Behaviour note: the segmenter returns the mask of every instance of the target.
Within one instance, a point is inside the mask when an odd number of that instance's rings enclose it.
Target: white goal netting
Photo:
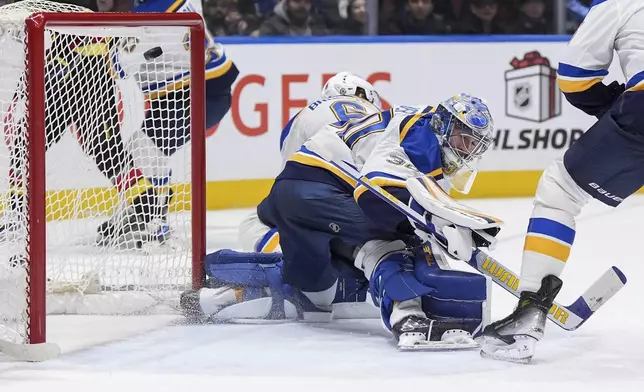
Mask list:
[[[29,159],[37,124],[30,123],[30,113],[44,105],[46,118],[44,127],[46,148],[45,163],[46,240],[47,314],[130,314],[166,311],[174,305],[180,292],[191,286],[191,165],[189,76],[190,66],[190,28],[178,26],[101,27],[45,25],[45,69],[29,69],[28,64],[39,54],[31,52],[24,22],[36,11],[59,12],[92,12],[80,7],[39,1],[24,1],[0,8],[0,127],[3,139],[0,143],[0,338],[18,343],[28,341],[29,319],[30,268],[39,261],[31,258],[35,242],[31,232],[29,190],[30,186]],[[45,102],[32,102],[29,98],[29,72],[42,72],[45,76]]]

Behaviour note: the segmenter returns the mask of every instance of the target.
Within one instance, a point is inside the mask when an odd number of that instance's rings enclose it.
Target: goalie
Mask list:
[[[278,227],[283,255],[220,251],[206,257],[206,272],[213,287],[182,294],[181,305],[189,315],[215,314],[223,318],[273,318],[288,317],[316,321],[332,320],[331,305],[337,296],[339,276],[359,272],[369,281],[369,290],[381,312],[383,322],[403,349],[430,346],[432,341],[451,342],[454,348],[474,346],[471,335],[479,331],[486,321],[484,303],[487,298],[486,278],[478,274],[451,270],[446,266],[444,254],[460,259],[469,259],[474,246],[488,246],[488,242],[464,227],[457,227],[451,223],[449,214],[431,214],[421,206],[427,204],[407,188],[405,179],[420,178],[431,193],[440,188],[431,185],[439,181],[446,187],[468,192],[476,172],[476,164],[491,142],[492,119],[486,105],[477,98],[462,93],[442,103],[435,109],[429,108],[414,115],[393,115],[393,111],[381,112],[347,124],[340,132],[318,132],[291,158],[277,179],[267,199],[258,210],[260,218]],[[426,234],[418,231],[407,218],[340,172],[326,159],[324,151],[333,151],[334,160],[352,163],[373,184],[381,186],[416,210],[429,216],[436,228],[446,239],[443,243],[427,239]]]

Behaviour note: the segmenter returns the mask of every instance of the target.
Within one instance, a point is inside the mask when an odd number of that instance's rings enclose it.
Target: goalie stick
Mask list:
[[[567,306],[554,302],[547,318],[560,327],[569,331],[576,330],[625,285],[627,280],[624,274],[617,267],[612,266],[581,295],[574,302]],[[361,176],[357,170],[343,161],[337,162],[332,159],[332,154],[318,143],[310,139],[316,146],[316,152],[336,168],[406,216],[433,236],[441,246],[446,243],[445,239],[435,231],[434,225],[428,222],[425,217],[419,214],[385,190],[376,185],[372,185],[369,179]],[[490,277],[493,281],[518,298],[521,294],[518,290],[519,282],[519,276],[480,249],[475,249],[470,260],[465,262],[483,274]],[[491,237],[486,232],[476,230],[478,234],[485,238]]]

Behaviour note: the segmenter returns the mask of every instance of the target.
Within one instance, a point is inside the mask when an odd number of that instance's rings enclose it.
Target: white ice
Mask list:
[[[536,357],[529,366],[481,359],[477,351],[453,353],[398,352],[377,320],[344,320],[325,325],[286,324],[272,325],[223,325],[189,326],[172,323],[173,317],[101,317],[49,316],[48,339],[61,345],[64,353],[60,358],[41,364],[18,363],[0,356],[0,391],[131,391],[264,390],[331,391],[500,391],[510,389],[524,391],[578,390],[583,391],[644,391],[644,333],[643,322],[644,280],[640,246],[644,240],[644,196],[634,196],[614,211],[593,201],[587,206],[578,222],[576,242],[564,274],[564,287],[558,299],[567,304],[612,265],[618,265],[630,280],[625,288],[577,331],[566,332],[549,323],[544,341],[539,343]],[[500,241],[493,255],[519,272],[523,238],[531,208],[531,199],[469,200],[472,206],[502,218],[507,223],[499,235]],[[237,246],[236,224],[247,211],[227,211],[208,214],[209,249]],[[508,294],[495,286],[493,293],[493,318],[501,317],[510,312],[516,301]]]

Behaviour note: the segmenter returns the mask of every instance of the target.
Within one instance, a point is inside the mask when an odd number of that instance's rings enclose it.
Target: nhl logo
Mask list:
[[[517,108],[524,110],[530,107],[531,103],[531,88],[530,84],[526,83],[526,84],[515,85],[514,103]]]
[[[526,53],[522,56],[513,58],[510,62],[511,69],[505,70],[505,102],[506,116],[538,123],[547,121],[561,115],[561,101],[562,95],[557,84],[557,70],[551,64],[550,60],[535,50]]]

